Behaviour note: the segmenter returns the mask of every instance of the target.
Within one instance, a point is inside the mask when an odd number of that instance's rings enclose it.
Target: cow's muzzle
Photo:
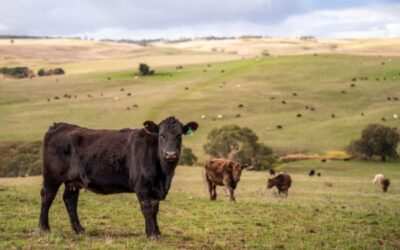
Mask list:
[[[164,156],[164,159],[167,161],[176,161],[178,158],[178,154],[176,152],[172,151],[167,151]]]

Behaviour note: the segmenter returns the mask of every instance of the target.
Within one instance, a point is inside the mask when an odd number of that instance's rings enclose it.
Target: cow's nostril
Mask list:
[[[168,159],[176,159],[177,157],[177,153],[173,151],[167,151],[165,155],[165,158]]]

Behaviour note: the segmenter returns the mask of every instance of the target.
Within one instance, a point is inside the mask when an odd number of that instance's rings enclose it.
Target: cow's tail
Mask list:
[[[208,191],[208,185],[206,180],[206,176],[205,169],[206,168],[202,167],[202,177],[203,181],[204,189],[207,194]]]

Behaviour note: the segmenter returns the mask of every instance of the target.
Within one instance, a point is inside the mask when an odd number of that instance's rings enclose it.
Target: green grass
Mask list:
[[[42,234],[37,230],[39,203],[40,177],[0,179],[0,248],[5,249],[33,248],[40,249],[226,249],[395,249],[400,247],[399,211],[400,201],[400,167],[399,163],[391,163],[337,162],[303,161],[283,165],[281,170],[290,173],[293,179],[293,185],[289,192],[289,198],[276,197],[276,190],[265,189],[268,173],[244,171],[236,192],[237,204],[230,203],[228,195],[224,188],[217,188],[218,196],[216,203],[209,201],[202,175],[202,168],[178,167],[171,191],[166,201],[162,202],[159,215],[159,222],[163,237],[159,242],[147,241],[144,232],[144,223],[135,194],[124,194],[103,196],[84,191],[81,194],[78,208],[82,223],[86,230],[84,235],[75,235],[70,227],[66,210],[62,201],[62,187],[50,212],[51,234]],[[371,183],[373,175],[381,171],[393,181],[388,193],[382,193],[381,188]],[[322,177],[308,177],[307,173],[311,167],[322,173]],[[331,182],[334,187],[327,187],[324,182]]]

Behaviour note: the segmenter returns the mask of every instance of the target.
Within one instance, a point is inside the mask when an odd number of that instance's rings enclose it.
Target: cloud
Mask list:
[[[400,24],[400,4],[388,4],[384,5],[376,4],[372,4],[364,7],[358,7],[336,10],[321,10],[310,13],[306,15],[299,15],[291,16],[283,22],[280,28],[293,36],[308,34],[314,35],[319,37],[340,38],[354,38],[391,37],[396,37],[400,33],[398,24]]]
[[[399,36],[400,12],[400,3],[396,0],[346,0],[330,1],[308,0],[204,0],[200,1],[174,0],[167,1],[163,0],[142,1],[138,0],[85,0],[77,1],[37,0],[0,1],[1,14],[0,19],[0,34],[10,33],[14,34],[68,36],[87,36],[97,38],[129,38],[133,39],[152,38],[171,38],[205,36],[211,35],[220,36],[234,36],[252,34],[271,36],[297,37],[303,35],[314,35],[320,37],[335,37],[339,38],[364,37],[392,37]]]

